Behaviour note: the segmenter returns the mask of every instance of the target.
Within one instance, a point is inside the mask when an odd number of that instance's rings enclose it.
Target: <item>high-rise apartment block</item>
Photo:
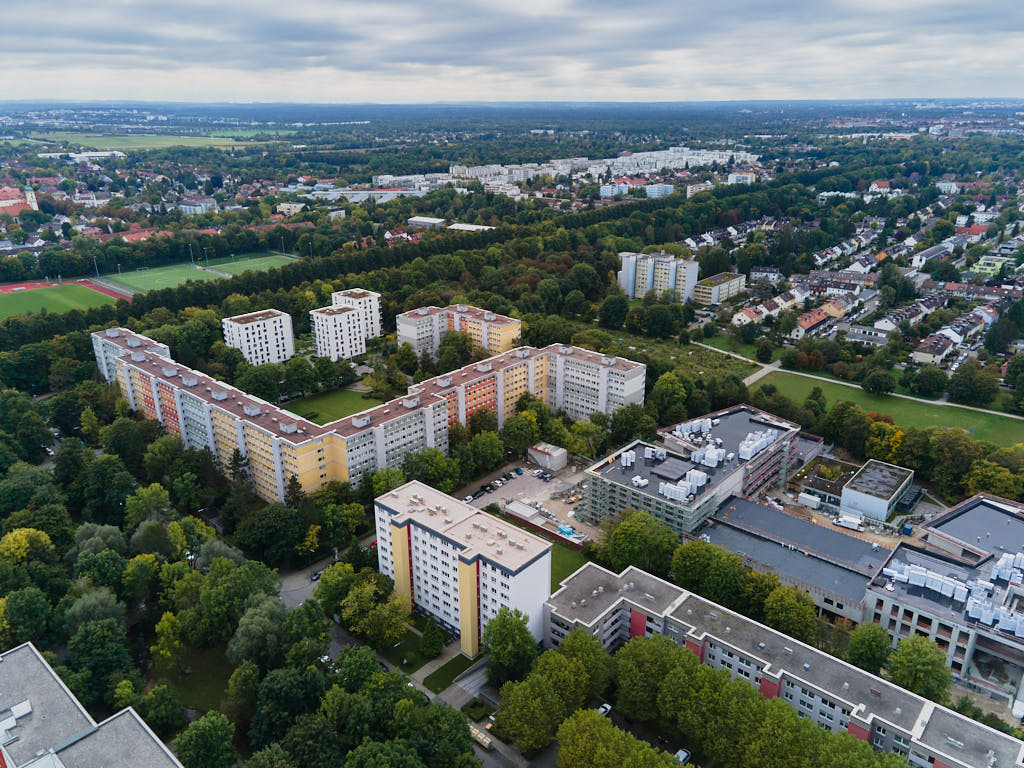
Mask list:
[[[116,381],[131,407],[162,423],[170,434],[180,435],[187,448],[208,449],[222,466],[227,466],[236,450],[248,458],[249,476],[261,498],[281,500],[288,480],[294,474],[306,491],[330,481],[358,482],[365,473],[400,464],[407,453],[435,447],[447,453],[449,424],[466,424],[472,412],[486,407],[496,413],[499,426],[511,415],[520,396],[527,391],[554,409],[563,410],[578,420],[598,411],[609,415],[624,405],[644,402],[645,365],[571,346],[553,345],[545,348],[521,347],[410,386],[408,395],[321,426],[171,360],[165,346],[126,329],[112,328],[92,334],[98,366],[106,379]]]
[[[652,289],[659,295],[672,290],[680,302],[691,300],[698,277],[699,267],[698,262],[682,259],[665,253],[651,254],[623,252],[619,254],[622,264],[618,276],[618,284],[630,298],[642,298]]]
[[[382,335],[381,296],[377,293],[361,289],[348,289],[332,293],[332,306],[310,310],[311,328],[313,332],[315,354],[319,357],[327,357],[334,361],[353,358],[366,352],[366,340]]]
[[[693,299],[698,303],[705,305],[718,305],[730,298],[738,295],[745,289],[746,281],[746,275],[727,272],[723,272],[704,279],[696,283],[693,293]]]
[[[383,332],[381,294],[368,290],[356,288],[332,292],[332,307],[350,307],[360,312],[363,319],[363,323],[366,339],[375,338],[381,336]]]
[[[462,653],[472,657],[478,654],[483,630],[501,608],[519,609],[527,616],[529,630],[540,641],[543,637],[544,603],[550,593],[552,544],[415,480],[376,498],[374,505],[380,571],[395,580],[395,591],[409,600],[412,607],[437,619],[441,625],[460,636]]]
[[[273,308],[222,319],[222,327],[225,344],[241,351],[247,362],[253,365],[259,365],[284,362],[295,355],[291,315]]]
[[[398,344],[408,343],[419,357],[425,353],[435,358],[442,337],[446,332],[455,331],[466,333],[471,338],[475,348],[493,354],[503,353],[518,345],[521,335],[521,324],[519,320],[471,306],[461,304],[442,308],[434,306],[422,307],[400,314],[396,318]]]

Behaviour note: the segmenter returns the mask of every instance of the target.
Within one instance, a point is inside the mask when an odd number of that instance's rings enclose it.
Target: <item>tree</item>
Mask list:
[[[251,758],[246,762],[246,768],[299,768],[292,761],[288,754],[280,744],[276,742],[253,754]]]
[[[278,662],[282,653],[284,626],[287,610],[278,596],[266,596],[263,600],[249,608],[242,616],[231,640],[228,644],[226,654],[229,661],[236,666],[246,659],[265,669],[275,666]]]
[[[487,676],[490,682],[495,685],[501,685],[510,680],[521,680],[531,668],[539,653],[537,643],[528,628],[528,617],[517,609],[512,610],[504,606],[488,623],[483,632],[482,641],[484,652],[488,655]]]
[[[135,490],[136,482],[119,457],[112,455],[102,455],[88,461],[81,474],[81,482],[83,505],[83,518],[87,521],[114,525],[119,527],[123,524],[125,499]]]
[[[16,645],[26,642],[35,642],[46,638],[51,616],[51,606],[45,595],[39,588],[32,586],[10,592],[5,599],[5,618],[12,643]]]
[[[887,632],[879,625],[872,622],[863,622],[850,633],[847,651],[847,661],[873,674],[877,675],[888,659],[891,647],[890,638]]]
[[[184,447],[181,439],[175,435],[165,435],[158,438],[148,445],[144,454],[142,462],[147,479],[152,483],[160,482],[169,477],[172,468],[184,452]]]
[[[283,371],[282,366],[275,364],[254,366],[240,366],[235,379],[235,385],[241,390],[253,396],[269,402],[276,402],[278,398],[280,383],[283,377]]]
[[[299,717],[280,743],[295,764],[304,768],[335,768],[341,747],[337,733],[325,717],[319,713],[308,713]]]
[[[101,426],[95,413],[91,407],[87,406],[83,409],[80,419],[81,433],[86,441],[93,445],[98,444],[100,438]]]
[[[279,503],[272,503],[250,513],[237,528],[235,539],[236,544],[249,555],[275,566],[281,563],[295,548],[306,532],[306,526],[301,515],[294,509]]]
[[[556,716],[559,722],[581,707],[586,700],[588,679],[586,669],[578,659],[570,657],[555,650],[548,650],[541,654],[538,658],[531,675],[539,675],[549,680],[561,703],[561,707]]]
[[[105,619],[112,619],[123,623],[126,612],[125,605],[117,599],[114,593],[108,587],[101,587],[90,591],[77,598],[66,610],[64,616],[65,625],[69,635],[75,634],[80,627],[89,622]]]
[[[518,749],[528,758],[551,743],[564,713],[562,712],[563,704],[551,680],[544,675],[530,674],[521,682],[508,681],[501,688],[501,703],[495,716],[495,726],[503,733],[507,733]]]
[[[407,478],[411,480],[418,480],[445,493],[449,493],[455,489],[458,484],[460,476],[459,467],[456,461],[446,456],[438,448],[428,448],[422,451],[407,453],[403,461],[402,470]]]
[[[192,472],[184,472],[173,479],[171,485],[174,502],[179,512],[183,514],[197,514],[201,510],[203,495],[203,487],[198,477]]]
[[[471,359],[473,348],[472,338],[467,333],[456,331],[447,331],[442,335],[438,345],[437,354],[438,367],[443,373],[466,365]]]
[[[250,661],[244,660],[232,673],[228,682],[227,691],[232,719],[242,725],[248,725],[256,706],[260,682],[260,669]]]
[[[142,715],[146,722],[162,739],[166,739],[185,725],[186,721],[183,707],[174,689],[165,682],[161,682],[142,698],[140,706]]]
[[[620,329],[625,321],[627,313],[629,310],[629,299],[624,295],[620,294],[616,294],[607,297],[601,304],[598,311],[599,325],[602,327],[614,330]]]
[[[1022,478],[1012,473],[1009,469],[986,460],[978,460],[973,463],[966,479],[965,486],[968,494],[988,493],[1010,499],[1020,499],[1022,492]]]
[[[419,652],[426,658],[431,659],[436,658],[441,655],[444,647],[445,634],[435,620],[429,619],[420,639],[419,646]]]
[[[762,363],[770,363],[776,347],[773,341],[769,338],[765,336],[761,336],[754,341],[755,351],[755,356],[758,361]]]
[[[260,684],[256,709],[249,732],[251,744],[258,749],[282,738],[298,716],[317,710],[325,691],[324,675],[316,668],[311,666],[303,669],[283,668],[270,671]]]
[[[646,511],[625,511],[623,520],[608,537],[608,557],[614,570],[620,571],[631,565],[660,577],[667,575],[672,563],[673,553],[678,544],[678,536],[669,528],[656,520]]]
[[[371,482],[374,498],[381,496],[393,489],[405,483],[405,476],[402,470],[396,467],[386,467],[373,473]]]
[[[288,360],[283,366],[284,386],[288,393],[293,396],[300,396],[315,389],[316,380],[314,368],[304,356],[298,355]]]
[[[620,445],[627,443],[635,439],[653,439],[656,433],[657,425],[652,417],[637,402],[618,409],[611,416],[610,426],[611,440],[613,444]]]
[[[651,746],[630,734],[615,727],[610,720],[594,710],[580,710],[562,723],[557,732],[558,746],[557,768],[658,768],[685,768],[672,756]]]
[[[405,740],[393,739],[385,742],[366,740],[348,754],[343,764],[343,768],[427,768],[416,752]]]
[[[176,671],[182,656],[183,644],[181,623],[173,612],[165,612],[155,626],[155,643],[149,648],[155,663],[160,667],[170,672]]]
[[[497,414],[493,411],[486,408],[482,408],[474,411],[468,417],[468,427],[470,435],[474,436],[484,432],[490,432],[497,433],[498,429]]]
[[[949,381],[948,377],[944,371],[936,366],[932,365],[926,365],[918,372],[914,382],[914,389],[917,394],[923,397],[937,397],[945,391],[948,385]]]
[[[673,668],[683,664],[686,656],[691,652],[667,636],[660,635],[652,637],[636,637],[629,640],[615,655],[618,689],[618,709],[629,718],[644,721],[653,721],[658,717],[657,692],[662,682]]]
[[[862,382],[862,387],[864,391],[874,395],[884,395],[890,393],[895,388],[896,382],[895,377],[891,371],[880,368],[873,368],[867,375]]]
[[[115,619],[109,618],[83,624],[71,638],[68,644],[67,666],[75,672],[87,673],[80,689],[76,691],[87,706],[94,705],[109,688],[112,678],[129,674],[133,668],[124,625]]]
[[[959,403],[976,406],[987,406],[998,392],[998,381],[994,372],[987,368],[983,368],[977,361],[968,360],[959,367],[949,379],[948,390],[950,400]]]
[[[125,508],[124,529],[129,533],[133,531],[143,522],[150,519],[165,522],[169,517],[172,510],[170,496],[166,488],[161,484],[154,482],[148,486],[139,488],[131,495],[125,499]]]
[[[355,574],[352,565],[348,563],[340,562],[328,567],[323,573],[314,590],[314,596],[326,617],[331,618],[341,614],[341,604],[355,581]]]
[[[496,432],[487,431],[476,434],[469,443],[469,449],[474,460],[477,471],[482,473],[493,470],[503,462],[505,453],[505,446]]]
[[[118,456],[131,472],[136,473],[141,469],[145,447],[145,441],[139,428],[135,421],[127,417],[119,417],[104,430],[103,452]]]
[[[54,548],[49,535],[42,531],[32,528],[17,528],[5,534],[0,540],[0,558],[13,565],[20,565],[28,561],[41,560],[45,561],[52,560],[54,556]]]
[[[765,620],[768,625],[783,633],[805,642],[811,641],[817,631],[817,612],[813,600],[803,589],[790,585],[778,587],[771,592],[765,602]]]
[[[528,448],[540,439],[540,429],[535,416],[532,412],[525,412],[516,414],[506,419],[500,431],[500,436],[507,449],[517,456],[525,454]]]
[[[175,742],[175,751],[184,768],[229,768],[237,762],[238,755],[233,745],[233,740],[235,727],[226,716],[218,712],[209,712],[200,719],[190,724]]]
[[[558,652],[579,662],[585,671],[587,696],[595,698],[602,696],[610,683],[612,676],[612,660],[598,639],[576,627],[558,645]]]
[[[913,635],[900,640],[889,661],[889,676],[893,683],[941,704],[947,701],[951,680],[951,670],[946,665],[944,652],[932,641],[922,635]]]
[[[377,585],[371,581],[366,581],[352,587],[347,595],[341,602],[341,615],[350,630],[363,636],[373,648],[384,648],[402,638],[406,632],[405,623],[409,613],[409,606],[404,598],[396,593],[392,593],[382,603],[377,596]]]
[[[686,416],[685,400],[686,396],[686,389],[679,377],[671,372],[666,372],[659,377],[651,391],[647,401],[650,406],[654,408],[658,416],[658,423],[662,425],[675,424],[685,420]]]

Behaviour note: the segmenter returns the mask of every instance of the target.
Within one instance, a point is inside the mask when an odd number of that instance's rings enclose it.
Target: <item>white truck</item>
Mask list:
[[[852,515],[840,514],[842,515],[837,516],[833,522],[835,525],[857,531],[864,531],[863,519]]]

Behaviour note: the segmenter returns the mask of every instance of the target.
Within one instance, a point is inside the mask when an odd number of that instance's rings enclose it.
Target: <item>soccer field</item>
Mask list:
[[[48,313],[60,313],[73,309],[86,309],[115,303],[115,299],[81,285],[67,284],[51,287],[0,294],[0,319],[31,312],[38,312],[45,308]]]
[[[376,399],[363,397],[363,393],[350,390],[340,390],[314,395],[286,403],[284,407],[294,413],[318,424],[324,424],[374,407],[383,402]]]
[[[271,254],[243,254],[234,258],[224,257],[209,260],[208,266],[213,269],[234,275],[241,274],[246,271],[263,271],[283,266],[294,262],[295,260],[287,257]],[[208,265],[204,260],[203,265]]]
[[[120,274],[115,273],[104,275],[103,279],[108,282],[126,287],[136,292],[143,292],[181,285],[190,280],[200,281],[222,279],[220,275],[199,269],[188,264],[157,267],[139,271],[124,271]]]

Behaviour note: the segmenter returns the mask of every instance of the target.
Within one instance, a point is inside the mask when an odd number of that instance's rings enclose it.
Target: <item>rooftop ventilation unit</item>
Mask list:
[[[198,385],[198,378],[194,376],[190,375],[182,375],[182,384],[187,387],[192,387]]]
[[[243,411],[247,416],[254,417],[258,416],[262,413],[259,407],[248,403],[243,406]]]
[[[360,428],[368,426],[371,422],[371,417],[367,415],[361,416],[354,416],[352,419],[352,425],[355,427]]]
[[[142,342],[138,339],[133,337],[127,339],[127,346],[135,348],[142,346]]]
[[[217,389],[212,392],[211,395],[213,399],[218,401],[222,401],[227,399],[228,395],[226,391],[222,389]]]
[[[141,362],[147,359],[146,358],[145,354],[141,352],[134,352],[130,355],[133,362]]]
[[[294,434],[297,430],[297,424],[293,422],[280,422],[280,428],[281,432],[287,434]]]
[[[108,338],[117,338],[120,334],[120,330],[112,328],[110,329],[106,329],[105,334]]]

